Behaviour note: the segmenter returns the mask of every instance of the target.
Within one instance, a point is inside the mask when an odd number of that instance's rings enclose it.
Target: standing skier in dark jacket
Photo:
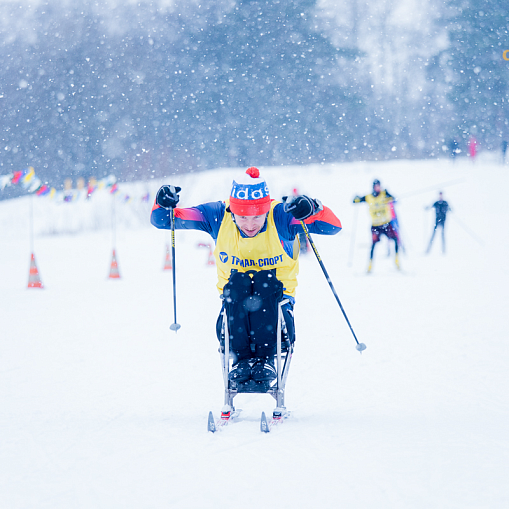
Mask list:
[[[445,235],[444,230],[447,212],[451,210],[447,201],[443,200],[443,194],[441,191],[439,194],[439,198],[433,205],[425,207],[426,210],[430,210],[429,209],[434,207],[436,215],[435,219],[435,223],[433,231],[426,253],[430,252],[434,237],[438,227],[442,228],[442,252],[445,253]]]

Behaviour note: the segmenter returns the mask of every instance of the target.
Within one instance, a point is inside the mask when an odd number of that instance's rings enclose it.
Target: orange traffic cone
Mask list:
[[[215,265],[215,261],[211,244],[207,243],[208,244],[203,243],[199,243],[198,246],[199,247],[204,247],[208,248],[209,251],[208,256],[207,265]]]
[[[116,258],[116,253],[114,248],[112,258],[110,271],[109,278],[114,279],[120,278],[117,261]]]
[[[170,252],[169,245],[166,245],[166,253],[165,262],[163,270],[172,270],[172,264]]]
[[[207,265],[215,266],[215,261],[213,253],[213,251],[210,244],[207,246],[209,247],[209,251]]]
[[[29,275],[28,288],[44,288],[44,287],[40,278],[38,270],[36,264],[34,255],[32,252],[31,257]]]

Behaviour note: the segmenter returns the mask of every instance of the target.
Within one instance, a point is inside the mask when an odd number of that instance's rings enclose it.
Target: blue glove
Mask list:
[[[161,207],[168,210],[175,208],[179,200],[178,192],[182,191],[180,187],[176,187],[169,185],[163,185],[158,191],[156,197],[156,203]]]

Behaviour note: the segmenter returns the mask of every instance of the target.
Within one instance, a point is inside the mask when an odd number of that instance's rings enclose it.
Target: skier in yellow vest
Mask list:
[[[390,205],[395,199],[386,189],[382,190],[379,180],[374,180],[372,193],[363,197],[356,196],[352,202],[357,203],[366,202],[369,207],[369,211],[372,222],[371,233],[372,231],[372,244],[369,265],[367,271],[369,274],[372,270],[373,258],[375,246],[380,240],[381,235],[385,235],[390,239],[394,240],[395,244],[395,263],[397,268],[400,269],[398,249],[399,251],[399,240],[397,231],[392,223],[394,216]]]
[[[274,365],[277,337],[278,303],[287,300],[282,309],[289,340],[293,342],[295,338],[293,312],[297,284],[299,247],[298,233],[302,231],[301,220],[305,222],[311,233],[331,235],[341,231],[341,223],[337,217],[317,200],[304,196],[295,196],[280,202],[271,199],[266,181],[261,177],[257,168],[252,167],[233,181],[229,199],[188,208],[176,208],[181,188],[167,185],[161,187],[157,194],[151,216],[151,223],[158,228],[171,229],[171,210],[175,211],[175,229],[194,229],[209,232],[216,244],[214,252],[218,276],[217,287],[224,303],[221,312],[226,308],[230,345],[235,358],[229,378],[238,382],[244,382],[251,379],[257,382],[274,380],[277,376]],[[222,313],[216,327],[218,338],[221,339]]]

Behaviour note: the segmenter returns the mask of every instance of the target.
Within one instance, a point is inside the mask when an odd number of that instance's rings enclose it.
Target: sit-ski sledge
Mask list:
[[[212,412],[209,412],[208,425],[208,431],[215,432],[230,422],[234,422],[241,412],[234,407],[233,400],[237,394],[246,393],[257,393],[270,394],[276,401],[276,407],[273,412],[271,420],[266,418],[264,411],[261,416],[260,427],[261,432],[269,432],[272,427],[280,423],[290,415],[285,406],[285,387],[294,348],[293,344],[289,339],[286,325],[283,315],[282,306],[289,301],[284,298],[278,305],[277,341],[275,363],[277,378],[272,381],[257,382],[251,379],[244,382],[229,380],[228,376],[233,363],[230,353],[230,348],[226,309],[222,313],[223,317],[222,324],[220,347],[219,349],[225,390],[224,405],[219,419],[215,420]]]

